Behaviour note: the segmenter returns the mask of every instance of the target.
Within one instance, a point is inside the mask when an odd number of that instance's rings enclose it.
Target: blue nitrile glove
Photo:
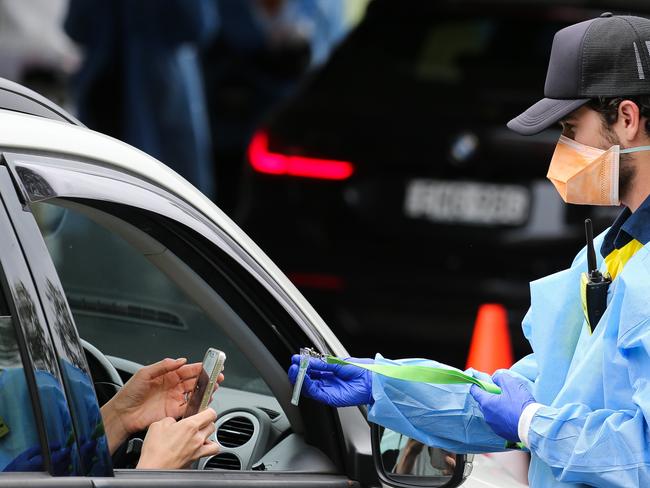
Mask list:
[[[479,405],[487,424],[491,427],[496,434],[508,441],[519,442],[518,427],[520,417],[526,406],[536,401],[523,381],[507,373],[496,373],[492,379],[502,390],[501,394],[488,393],[475,385],[471,387],[470,392]]]
[[[363,405],[372,403],[372,372],[350,365],[329,364],[317,358],[311,358],[303,384],[301,394],[307,397],[335,407],[342,407]],[[300,355],[292,355],[292,364],[287,372],[291,384],[295,384],[300,362]],[[373,363],[372,359],[347,358],[348,360],[363,363]]]

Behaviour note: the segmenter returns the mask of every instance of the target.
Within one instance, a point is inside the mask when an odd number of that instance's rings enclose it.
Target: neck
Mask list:
[[[639,207],[650,195],[650,157],[637,157],[635,160],[635,171],[626,194],[621,197],[622,203],[626,206],[634,213]]]
[[[647,149],[650,144],[650,140],[645,137],[630,141],[627,145],[629,153],[624,156],[627,161],[626,164],[631,173],[629,182],[625,191],[625,194],[621,194],[621,203],[635,213],[637,210],[650,194],[650,150]],[[621,164],[623,165],[623,156],[621,156]]]
[[[630,195],[625,201],[621,202],[626,206],[634,213],[647,198],[650,194],[650,189],[645,189],[645,192],[640,192],[636,195]]]

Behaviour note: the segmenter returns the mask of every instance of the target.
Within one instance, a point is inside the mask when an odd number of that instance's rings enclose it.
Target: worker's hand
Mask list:
[[[186,403],[186,394],[192,391],[197,377],[202,367],[202,363],[187,364],[186,358],[173,359],[167,358],[156,363],[140,368],[120,390],[101,410],[109,443],[109,448],[112,453],[131,434],[146,429],[149,425],[166,417],[177,418],[183,415]],[[223,381],[224,376],[220,373],[216,385]]]
[[[470,392],[479,405],[487,424],[491,427],[496,434],[508,441],[515,442],[521,441],[518,434],[518,425],[521,414],[527,405],[535,402],[534,398],[523,381],[507,373],[498,373],[493,376],[493,380],[502,390],[501,394],[488,393],[476,385],[472,385]]]
[[[301,394],[307,397],[335,407],[341,407],[354,406],[372,403],[372,372],[350,365],[329,364],[317,358],[311,358],[302,388]],[[292,364],[288,370],[288,374],[291,384],[295,384],[300,362],[300,355],[292,355]],[[348,358],[348,360],[365,363],[373,363],[371,359]]]
[[[197,414],[178,421],[171,417],[164,418],[150,425],[142,447],[137,469],[179,469],[185,467],[201,457],[214,455],[219,452],[219,444],[208,439],[215,430],[216,413],[212,408],[208,408]]]

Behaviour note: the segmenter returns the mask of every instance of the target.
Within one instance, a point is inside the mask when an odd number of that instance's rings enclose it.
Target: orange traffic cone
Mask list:
[[[483,304],[479,308],[476,320],[466,367],[475,369],[492,375],[497,369],[508,368],[513,364],[513,355],[506,310],[502,304]]]
[[[471,367],[475,369],[492,375],[497,369],[508,368],[513,364],[513,354],[507,319],[507,313],[504,306],[499,304],[484,304],[479,307],[467,362],[467,368]],[[527,482],[528,476],[529,458],[527,453],[519,451],[509,451],[498,453],[491,453],[483,455],[489,459],[487,463],[496,463],[498,469],[505,470],[524,486],[528,486]]]

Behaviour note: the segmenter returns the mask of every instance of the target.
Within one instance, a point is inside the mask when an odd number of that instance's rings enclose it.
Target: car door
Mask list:
[[[18,232],[5,209],[17,203],[7,168],[0,165],[0,186],[9,185],[9,193],[0,190],[0,308],[0,483],[4,486],[92,486],[91,479],[82,477],[91,473],[107,476],[111,474],[110,459],[102,456],[103,430],[94,423],[100,421],[97,407],[91,403],[84,416],[74,419],[71,412],[78,393],[88,386],[92,394],[92,384],[85,381],[83,363],[71,364],[68,357],[58,355],[38,290],[23,254],[23,245],[17,237]],[[93,422],[94,440],[85,436],[90,433],[78,420]],[[87,441],[84,446],[79,442],[83,437]],[[69,373],[74,372],[74,385]]]
[[[243,353],[241,362],[250,364],[270,391],[287,423],[286,435],[296,440],[292,447],[282,438],[274,448],[276,457],[261,467],[273,472],[177,471],[142,471],[114,469],[113,476],[92,478],[96,486],[124,486],[135,482],[160,486],[196,486],[217,481],[239,486],[291,484],[299,487],[322,486],[348,486],[356,481],[368,484],[377,479],[371,464],[367,425],[359,427],[358,422],[365,422],[358,410],[339,412],[307,401],[297,408],[289,404],[290,390],[285,373],[290,354],[306,344],[331,353],[331,343],[310,323],[304,313],[250,254],[243,250],[233,238],[182,199],[143,179],[102,165],[65,156],[4,153],[6,167],[1,167],[0,190],[33,274],[39,297],[49,321],[54,347],[63,360],[84,365],[74,321],[80,317],[71,311],[75,308],[95,317],[109,308],[113,313],[140,314],[142,322],[151,316],[152,308],[117,302],[90,302],[67,289],[52,260],[57,251],[47,246],[37,220],[57,219],[57,215],[39,216],[39,205],[52,205],[87,217],[111,233],[117,233],[132,247],[162,270],[187,296],[217,317],[228,338]],[[70,409],[80,432],[84,432],[88,402],[77,399],[74,391],[70,391],[75,406]],[[171,315],[155,309],[154,316],[166,320],[168,330],[178,326]],[[128,343],[126,334],[114,347]],[[272,466],[286,466],[276,472]],[[99,284],[104,276],[94,276]]]

